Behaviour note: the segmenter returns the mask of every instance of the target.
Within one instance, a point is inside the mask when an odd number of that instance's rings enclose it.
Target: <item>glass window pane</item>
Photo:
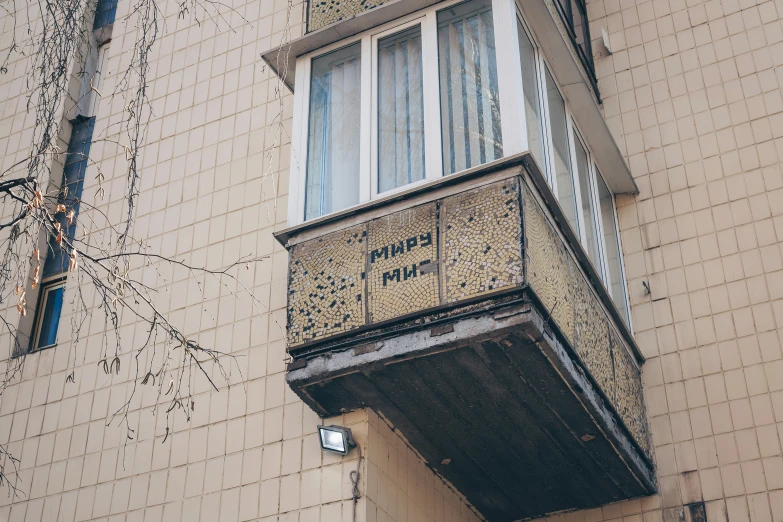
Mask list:
[[[618,310],[628,324],[626,293],[625,294],[620,262],[620,246],[618,240],[614,209],[614,201],[611,193],[599,173],[597,177],[598,195],[600,203],[604,238],[606,249],[607,270],[609,279],[608,284],[610,293]]]
[[[351,206],[359,202],[360,92],[360,42],[317,58],[312,60],[310,95],[307,173],[305,205],[305,219],[310,219]]]
[[[588,255],[594,266],[600,274],[601,270],[599,256],[598,238],[595,224],[596,214],[593,207],[592,192],[589,172],[588,167],[588,159],[586,151],[578,137],[574,135],[575,152],[579,181],[584,230],[586,243],[585,245]]]
[[[521,60],[521,70],[523,85],[528,146],[533,156],[542,170],[545,170],[544,152],[541,127],[540,107],[536,69],[535,50],[520,21],[517,20],[518,35]]]
[[[491,0],[472,0],[437,12],[442,124],[442,142],[444,170],[447,175],[503,157],[498,84],[491,4]]]
[[[548,69],[546,73],[547,93],[553,149],[554,166],[557,188],[557,196],[562,210],[575,233],[579,236],[579,230],[576,218],[576,204],[571,170],[569,144],[566,121],[565,104]]]
[[[424,179],[425,175],[424,152],[424,120],[421,34],[420,27],[416,26],[403,32],[380,40],[378,46],[378,151],[379,193]]]
[[[117,5],[117,0],[99,0],[96,9],[93,27],[93,30],[98,29],[107,25],[112,24],[115,20]]]
[[[62,203],[70,210],[74,210],[74,217],[79,217],[80,203],[82,195],[85,175],[88,163],[94,128],[95,118],[90,118],[73,125],[63,172],[62,186],[65,190],[58,195],[58,203]],[[68,255],[55,240],[55,236],[49,236],[47,254],[42,276],[44,278],[67,271],[68,261]],[[76,234],[77,223],[75,219],[69,226],[65,214],[61,213],[55,217],[60,223],[68,238],[74,238]]]
[[[38,342],[36,348],[38,349],[50,346],[55,344],[61,314],[64,286],[60,286],[53,289],[44,289],[43,297],[45,300],[42,311],[42,316],[40,326],[40,332]]]

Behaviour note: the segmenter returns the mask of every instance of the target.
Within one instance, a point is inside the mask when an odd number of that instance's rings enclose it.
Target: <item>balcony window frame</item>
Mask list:
[[[370,196],[371,200],[381,196],[389,196],[442,177],[436,173],[442,172],[442,159],[440,154],[433,155],[433,147],[440,147],[440,143],[432,143],[433,138],[441,135],[433,127],[440,127],[439,93],[425,87],[429,81],[438,81],[437,68],[437,60],[433,61],[431,45],[437,46],[437,38],[425,38],[425,34],[432,30],[425,30],[425,24],[431,21],[425,16],[420,16],[380,32],[374,32],[371,36],[371,106],[370,110],[371,122]],[[423,179],[381,192],[379,190],[379,155],[378,86],[378,44],[380,40],[403,32],[417,26],[420,28],[422,44],[422,60],[424,123],[424,153],[425,175]],[[438,121],[432,118],[437,115]]]
[[[539,166],[554,195],[558,197],[558,182],[555,170],[554,147],[552,138],[551,116],[549,110],[549,94],[546,83],[547,72],[551,76],[557,89],[565,104],[566,129],[568,142],[571,180],[573,184],[576,212],[577,230],[572,230],[603,283],[610,296],[612,284],[609,273],[607,247],[605,243],[605,225],[601,213],[597,182],[597,176],[601,176],[604,183],[609,187],[601,172],[600,163],[592,151],[577,123],[567,98],[559,82],[528,23],[517,0],[515,4],[516,23],[520,23],[534,50],[536,78],[540,118],[539,127],[542,133],[543,149],[545,165]],[[579,139],[582,146],[587,154],[588,179],[590,184],[588,191],[593,212],[592,218],[598,239],[598,267],[589,257],[588,252],[585,222],[580,182],[577,170],[575,139]],[[614,303],[627,320],[627,325],[632,332],[630,305],[623,255],[620,255],[619,268],[624,296],[624,303]],[[622,251],[617,213],[616,197],[612,193],[614,220],[613,232],[616,236],[618,245]],[[514,27],[514,46],[519,49],[518,34]],[[518,54],[516,63],[521,67],[521,58]],[[524,93],[523,88],[520,82],[520,93]]]
[[[357,205],[332,212],[346,211],[374,200],[384,198],[446,176],[442,148],[441,103],[437,13],[466,0],[447,0],[297,57],[295,77],[291,172],[289,183],[288,226],[294,226],[329,215],[305,219],[311,68],[314,59],[358,42],[361,46],[360,159],[359,201]],[[538,165],[556,197],[558,193],[554,159],[551,122],[546,77],[548,72],[564,102],[568,151],[576,210],[576,230],[572,230],[587,252],[580,180],[577,169],[574,139],[579,139],[587,154],[589,186],[586,191],[591,199],[595,232],[598,236],[598,263],[590,262],[611,296],[611,289],[603,222],[597,188],[596,176],[601,176],[600,161],[596,158],[575,119],[568,99],[538,40],[526,20],[519,0],[491,0],[500,105],[503,158],[528,150],[525,92],[521,71],[518,24],[522,27],[533,48],[540,120],[539,124],[545,165]],[[423,179],[378,193],[378,41],[418,25],[421,29],[423,74],[425,175]],[[618,310],[622,308],[631,330],[630,300],[627,289],[623,259],[621,254],[619,262],[625,303],[616,303]],[[621,249],[615,197],[613,193],[614,231]]]
[[[292,127],[292,171],[295,166],[298,174],[292,173],[289,184],[288,224],[295,225],[318,218],[305,219],[305,204],[307,177],[310,83],[313,59],[359,42],[361,46],[360,167],[359,205],[444,177],[441,134],[440,84],[437,13],[467,0],[447,0],[305,54],[296,58],[294,98],[294,119]],[[379,40],[418,25],[421,27],[425,130],[425,175],[424,179],[379,193],[377,158],[378,151],[377,108],[377,46]],[[501,114],[500,121],[503,140],[503,157],[524,151],[522,143],[526,142],[525,130],[519,124],[519,107],[513,93],[517,82],[513,68],[500,66],[502,63],[518,63],[518,50],[496,44],[495,51]],[[512,12],[514,0],[491,0],[492,16],[495,43],[505,39],[511,25],[506,14]]]

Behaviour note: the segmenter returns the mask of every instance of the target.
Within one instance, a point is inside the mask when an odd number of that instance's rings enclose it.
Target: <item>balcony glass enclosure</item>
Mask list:
[[[293,158],[289,219],[290,224],[316,219],[450,175],[491,162],[515,152],[530,150],[554,192],[570,227],[588,253],[590,260],[627,321],[628,313],[621,259],[613,252],[619,244],[612,193],[599,195],[599,187],[608,188],[599,171],[599,160],[580,133],[566,97],[522,15],[512,2],[500,0],[472,0],[441,3],[297,58],[303,88],[296,91],[295,115],[302,131],[294,133],[294,151],[304,151]],[[518,67],[498,69],[498,63],[518,63]],[[496,45],[501,35],[513,46]],[[570,15],[581,11],[576,1]]]

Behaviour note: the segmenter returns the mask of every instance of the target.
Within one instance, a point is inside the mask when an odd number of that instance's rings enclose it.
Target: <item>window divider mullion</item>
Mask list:
[[[378,142],[380,135],[378,113],[379,108],[378,101],[378,69],[379,65],[378,52],[378,35],[371,36],[370,54],[369,59],[371,71],[370,78],[370,89],[369,87],[371,101],[370,106],[370,164],[369,173],[370,199],[376,197],[379,192],[379,170],[378,166],[379,146]]]
[[[289,225],[295,225],[303,222],[305,218],[305,205],[308,146],[310,73],[310,59],[297,61],[296,69],[294,99],[294,114],[301,114],[302,118],[294,118],[292,132],[289,192],[288,219]]]
[[[372,170],[370,148],[371,141],[372,103],[372,83],[371,79],[372,73],[372,48],[370,35],[365,35],[361,40],[361,88],[360,128],[360,148],[359,203],[370,201],[372,196],[371,187],[371,174]]]
[[[608,252],[605,241],[603,217],[598,194],[597,176],[599,175],[592,155],[590,155],[588,166],[589,167],[590,195],[593,202],[593,207],[595,215],[594,218],[601,267],[600,268],[600,274],[603,280],[605,286],[611,295],[611,283],[609,275],[608,258]]]
[[[438,179],[444,175],[441,140],[440,88],[437,23],[437,12],[431,8],[425,15],[421,23],[422,45],[423,85],[423,95],[425,119],[424,123],[425,145],[425,180]]]
[[[522,152],[528,149],[527,131],[524,116],[524,103],[517,26],[517,13],[515,0],[492,0],[493,23],[495,32],[496,63],[500,101],[501,127],[503,146],[503,155],[507,156]]]
[[[576,215],[576,221],[578,230],[575,231],[581,243],[583,250],[588,251],[587,242],[585,220],[583,205],[581,197],[581,189],[579,177],[579,167],[576,155],[576,145],[575,140],[580,139],[576,136],[570,112],[566,104],[566,127],[569,150],[569,156],[571,167],[570,172],[571,180],[573,187]]]
[[[554,172],[555,168],[554,161],[554,148],[552,139],[551,124],[551,120],[549,111],[548,94],[545,75],[546,71],[546,65],[540,53],[540,49],[536,48],[537,66],[537,82],[539,90],[539,94],[542,118],[543,123],[542,128],[543,134],[542,139],[545,145],[545,165],[541,165],[545,170],[543,174],[548,181],[552,190],[553,194],[557,195],[557,181]]]

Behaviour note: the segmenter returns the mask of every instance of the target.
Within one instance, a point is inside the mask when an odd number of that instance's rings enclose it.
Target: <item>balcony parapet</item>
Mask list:
[[[392,421],[438,472],[450,480],[486,517],[510,520],[542,515],[556,510],[582,508],[650,493],[656,489],[639,365],[644,361],[594,270],[564,219],[557,203],[529,153],[524,153],[283,231],[277,236],[290,252],[288,299],[289,384],[321,417],[361,407],[371,407]],[[427,419],[430,411],[450,411],[468,424],[483,425],[469,405],[474,401],[490,411],[520,410],[487,422],[512,449],[518,442],[507,424],[538,424],[534,431],[553,445],[560,471],[538,470],[554,482],[587,479],[594,484],[575,485],[573,497],[564,492],[550,502],[516,503],[521,494],[513,488],[526,482],[516,475],[497,486],[501,455],[485,455],[442,434]],[[520,448],[514,450],[523,464],[534,458]],[[599,492],[590,488],[605,481]],[[489,483],[481,483],[481,471]]]

